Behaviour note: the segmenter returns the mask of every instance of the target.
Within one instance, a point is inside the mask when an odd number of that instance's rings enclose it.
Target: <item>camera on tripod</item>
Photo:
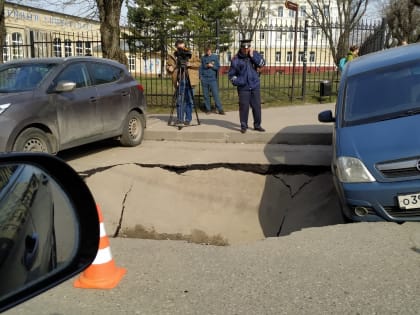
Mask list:
[[[186,68],[187,66],[188,60],[192,57],[192,53],[189,49],[185,48],[178,48],[175,52],[174,54],[177,59],[177,67],[180,68]]]

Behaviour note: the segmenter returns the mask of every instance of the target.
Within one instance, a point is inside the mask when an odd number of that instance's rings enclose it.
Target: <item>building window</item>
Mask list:
[[[316,52],[312,51],[311,50],[309,58],[309,62],[314,63],[315,61],[315,53]]]
[[[260,31],[259,34],[259,40],[264,40],[265,38],[265,32],[264,31]]]
[[[8,44],[9,46],[9,36],[7,35],[6,34],[5,39],[3,47],[3,61],[5,62],[9,60],[10,56],[9,49]]]
[[[129,55],[128,58],[129,71],[135,71],[136,69],[135,62],[136,64],[135,56],[133,55]]]
[[[316,40],[318,36],[319,32],[317,29],[313,28],[312,28],[311,32],[311,36],[312,40]]]
[[[330,7],[328,5],[324,5],[324,6],[323,10],[324,14],[325,17],[329,17],[330,15]]]
[[[276,34],[275,37],[276,35],[275,39],[276,37],[276,41],[281,41],[282,39],[282,32],[280,31],[278,31],[274,34]]]
[[[278,12],[276,13],[278,13],[278,17],[283,17],[283,6],[279,6],[278,8]]]
[[[300,9],[300,16],[302,17],[306,17],[306,6],[301,6]]]
[[[289,17],[295,17],[295,11],[289,9]]]
[[[55,57],[62,57],[62,56],[61,39],[57,38],[55,38],[53,42],[53,52]]]
[[[264,53],[265,52],[261,51],[259,52],[262,58],[264,58]]]
[[[298,54],[298,61],[300,62],[304,62],[304,52],[302,51],[301,50]]]
[[[12,33],[12,42],[11,40],[12,48],[12,54],[11,58],[14,59],[19,59],[23,58],[23,51],[22,47],[23,43],[22,36],[20,33],[16,32],[14,33]]]
[[[65,57],[73,56],[72,55],[72,41],[67,39],[65,41],[64,39],[64,43]]]
[[[230,63],[232,59],[232,52],[228,51],[227,54],[227,61]]]
[[[289,63],[293,62],[292,61],[293,56],[291,51],[289,51],[287,52],[286,61]]]
[[[76,53],[77,56],[83,56],[83,42],[81,41],[77,41],[75,45]]]
[[[288,36],[289,40],[293,40],[294,36],[294,29],[291,25],[289,28],[289,34]]]
[[[92,55],[91,42],[85,42],[85,54],[86,56],[90,56]]]
[[[281,62],[281,52],[275,52],[275,62],[277,62],[277,63]]]
[[[317,17],[319,12],[318,7],[316,5],[312,5],[312,15],[315,17]]]
[[[265,18],[266,16],[266,8],[265,7],[261,7],[260,14],[260,18]]]

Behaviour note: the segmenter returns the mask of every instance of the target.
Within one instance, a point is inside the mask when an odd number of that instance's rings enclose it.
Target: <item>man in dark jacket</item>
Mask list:
[[[219,60],[216,54],[212,54],[212,49],[208,46],[205,50],[205,55],[201,57],[201,64],[199,69],[200,79],[203,90],[203,94],[206,111],[206,113],[211,113],[210,92],[211,91],[217,110],[219,114],[223,115],[225,114],[220,101],[218,87],[218,73],[220,66]]]
[[[245,133],[248,128],[249,107],[251,106],[254,122],[254,130],[262,132],[266,131],[261,126],[261,105],[260,88],[259,69],[265,65],[265,62],[262,56],[251,47],[251,40],[242,40],[240,43],[240,49],[236,55],[232,58],[228,76],[233,85],[237,87],[239,99],[239,112],[240,116],[241,132]]]

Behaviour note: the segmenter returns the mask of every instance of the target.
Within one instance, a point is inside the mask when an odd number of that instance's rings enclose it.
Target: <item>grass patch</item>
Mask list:
[[[192,243],[206,245],[223,246],[227,246],[229,245],[228,241],[219,234],[214,236],[209,236],[203,231],[196,229],[192,230],[191,235],[186,235],[179,233],[169,234],[171,233],[159,233],[153,228],[147,229],[141,225],[137,225],[132,229],[126,229],[121,233],[120,237],[131,238],[145,239],[162,240],[181,240],[186,241]]]

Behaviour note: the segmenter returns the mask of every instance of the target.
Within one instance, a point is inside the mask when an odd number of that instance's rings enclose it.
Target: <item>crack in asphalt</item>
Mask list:
[[[95,168],[79,172],[79,175],[83,178],[87,178],[99,173],[106,171],[117,166],[132,165],[147,168],[159,168],[181,175],[186,172],[196,170],[207,171],[222,168],[238,171],[248,172],[261,175],[272,175],[280,173],[293,175],[294,174],[305,174],[309,176],[314,176],[331,171],[329,166],[294,165],[274,164],[264,164],[242,163],[217,163],[201,164],[179,165],[160,164],[150,163],[152,164],[144,163],[125,163],[123,164],[118,164]]]
[[[114,234],[113,235],[114,238],[119,236],[119,232],[120,232],[124,215],[125,207],[125,205],[127,198],[133,187],[133,183],[128,190],[125,194],[125,195],[122,202],[122,207],[120,216],[118,224]]]
[[[279,175],[277,173],[276,175],[272,175],[277,179],[288,189],[290,198],[293,199],[302,191],[304,187],[305,187],[313,181],[313,177],[309,177],[309,180],[305,182],[299,187],[295,193],[293,193],[291,185],[287,183],[287,181]],[[289,211],[289,207],[287,207],[284,212],[281,222],[277,231],[276,236],[279,237],[282,231],[283,227],[284,224]]]

